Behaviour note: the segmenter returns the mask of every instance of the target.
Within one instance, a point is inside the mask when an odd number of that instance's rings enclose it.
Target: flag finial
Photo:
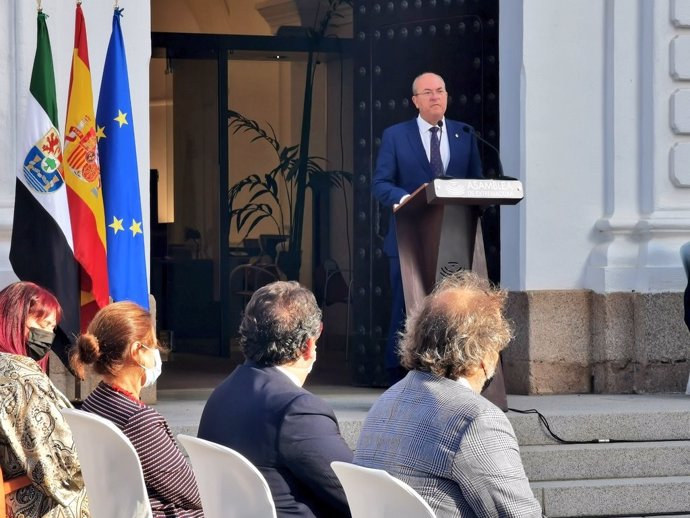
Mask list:
[[[42,11],[42,0],[37,0],[37,10],[40,14]]]

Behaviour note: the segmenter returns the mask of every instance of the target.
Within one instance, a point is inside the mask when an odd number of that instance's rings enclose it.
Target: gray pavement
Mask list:
[[[674,436],[684,432],[690,441],[690,397],[683,394],[612,395],[608,394],[538,395],[534,396],[508,395],[509,407],[523,410],[535,408],[555,423],[559,431],[578,435],[585,434],[599,434],[591,438],[623,437],[643,425],[647,432],[653,434],[668,434],[669,427],[654,431],[655,414],[673,414],[677,416]],[[316,385],[307,388],[331,404],[342,427],[354,434],[347,442],[356,439],[356,434],[369,408],[385,389],[326,385]],[[186,433],[195,434],[205,402],[211,393],[211,389],[166,389],[158,391],[158,401],[154,406],[166,419],[174,433]],[[522,444],[544,443],[541,439],[546,437],[534,415],[521,415],[509,411],[508,415]],[[607,430],[592,426],[592,415],[613,415],[614,419],[596,421],[610,424]],[[665,439],[661,435],[655,439]]]
[[[174,433],[189,433],[193,431],[195,435],[204,405],[212,391],[211,389],[164,389],[157,392],[158,400],[154,407],[165,417]],[[385,390],[380,388],[367,388],[329,385],[308,387],[308,389],[328,401],[333,407],[339,422],[361,422],[375,400]]]

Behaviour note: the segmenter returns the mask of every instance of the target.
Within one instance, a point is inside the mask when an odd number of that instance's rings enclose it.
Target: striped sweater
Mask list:
[[[157,411],[141,402],[135,401],[104,383],[100,383],[96,388],[84,401],[82,409],[94,413],[111,421],[118,426],[131,442],[139,456],[154,518],[202,518],[203,514],[199,494],[193,473],[182,453],[176,444],[167,422]]]

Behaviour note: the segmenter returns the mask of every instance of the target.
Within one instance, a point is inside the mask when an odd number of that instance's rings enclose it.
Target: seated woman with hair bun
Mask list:
[[[163,416],[140,400],[141,389],[154,384],[161,372],[161,361],[158,342],[156,338],[150,313],[132,302],[117,302],[104,307],[95,315],[86,332],[80,336],[70,359],[73,370],[83,379],[86,366],[91,366],[94,372],[102,376],[103,380],[84,401],[82,409],[96,414],[113,422],[128,437],[138,454],[142,468],[154,518],[199,518],[203,516],[200,498],[192,470],[175,442],[169,427]]]

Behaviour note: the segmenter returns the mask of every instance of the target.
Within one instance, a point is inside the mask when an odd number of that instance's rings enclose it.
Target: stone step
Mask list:
[[[587,395],[579,396],[508,396],[509,407],[523,409],[536,408],[546,416],[554,431],[566,439],[618,438],[629,440],[646,440],[659,442],[610,444],[560,445],[546,434],[536,415],[507,414],[516,430],[525,467],[537,497],[550,518],[619,517],[631,518],[673,516],[677,518],[690,518],[690,402],[690,398],[681,394],[627,395]],[[367,388],[315,386],[310,388],[334,407],[340,423],[341,432],[351,447],[355,446],[366,412],[383,390]],[[211,390],[177,390],[162,394],[156,407],[167,419],[174,433],[195,434],[203,405]]]
[[[690,441],[660,441],[658,442],[602,444],[567,445],[533,445],[521,446],[520,451],[526,473],[530,481],[541,481],[654,477],[683,476],[690,475]]]
[[[545,416],[553,432],[565,440],[613,439],[635,441],[651,441],[690,440],[690,399],[685,394],[672,394],[628,395],[596,395],[590,394],[579,396],[568,395],[540,396],[508,396],[508,407],[523,410],[535,408]],[[514,429],[520,445],[539,445],[556,444],[555,440],[550,437],[536,415],[507,412]]]
[[[540,501],[544,512],[549,518],[601,517],[688,514],[690,507],[690,475],[680,477],[662,477],[584,480],[572,480],[537,482],[531,484],[536,498]]]

